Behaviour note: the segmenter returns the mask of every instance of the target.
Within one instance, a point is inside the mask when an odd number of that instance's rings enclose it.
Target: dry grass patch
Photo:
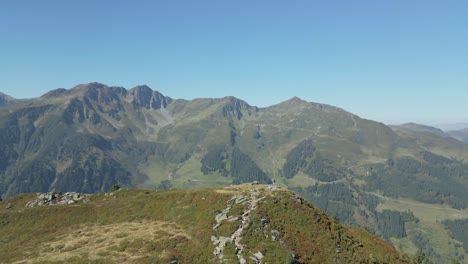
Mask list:
[[[76,258],[85,255],[91,260],[101,259],[104,258],[116,263],[131,262],[137,262],[143,257],[148,257],[166,252],[164,248],[171,244],[171,240],[180,241],[187,240],[191,238],[183,229],[173,223],[169,223],[160,221],[144,221],[142,222],[128,222],[104,225],[83,226],[68,234],[60,236],[52,241],[41,246],[41,252],[34,262],[63,262],[69,259]]]

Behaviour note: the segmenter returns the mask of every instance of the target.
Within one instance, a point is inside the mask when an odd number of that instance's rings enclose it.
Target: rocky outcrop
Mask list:
[[[229,206],[223,210],[215,216],[215,219],[216,223],[213,228],[213,229],[217,229],[221,224],[222,221],[228,219],[227,215],[229,212],[231,208],[231,206]]]
[[[36,193],[37,197],[33,200],[28,202],[25,206],[26,207],[48,206],[57,205],[68,205],[78,203],[78,202],[85,203],[89,200],[90,194],[83,194],[75,192],[67,192],[63,194],[61,193],[47,192],[49,193]]]
[[[250,215],[253,210],[256,210],[258,202],[266,197],[260,195],[257,189],[253,189],[248,195],[236,195],[226,202],[229,205],[215,216],[215,224],[213,227],[215,230],[222,225],[224,221],[232,222],[239,221],[240,223],[237,229],[232,234],[230,237],[220,237],[212,236],[211,240],[215,246],[213,254],[219,259],[220,263],[224,262],[224,257],[223,252],[227,243],[233,243],[236,248],[236,254],[238,263],[243,264],[247,263],[247,262],[243,255],[244,246],[241,241],[243,233],[250,223]],[[230,211],[233,203],[236,204],[240,204],[245,206],[245,208],[241,215],[237,215],[229,216],[228,214]],[[249,258],[255,261],[255,263],[260,263],[264,256],[260,251],[254,254]]]
[[[249,116],[253,113],[258,111],[258,109],[259,108],[250,106],[249,104],[242,100],[238,99],[234,97],[224,97],[226,98],[222,98],[226,101],[222,109],[222,113],[224,117],[231,117],[240,120],[244,115],[246,112]]]
[[[131,89],[130,93],[133,97],[132,104],[135,108],[139,108],[156,109],[166,108],[167,106],[172,100],[171,98],[167,97],[156,91],[154,91],[146,85],[142,85]]]
[[[212,236],[211,239],[211,240],[215,246],[213,253],[219,260],[221,262],[223,262],[224,258],[223,251],[224,253],[224,248],[226,247],[227,243],[232,243],[231,239],[230,237],[226,237],[220,236],[218,239],[216,236]]]

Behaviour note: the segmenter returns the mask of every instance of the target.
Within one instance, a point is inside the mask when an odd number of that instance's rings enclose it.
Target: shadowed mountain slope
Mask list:
[[[0,106],[4,106],[12,104],[16,101],[17,101],[16,99],[10,96],[0,92]]]

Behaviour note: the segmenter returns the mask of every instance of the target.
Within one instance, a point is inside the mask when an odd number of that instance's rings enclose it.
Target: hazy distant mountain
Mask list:
[[[460,130],[466,128],[468,128],[468,122],[457,122],[459,123],[447,124],[441,124],[435,126],[445,131],[447,131]]]
[[[0,92],[0,106],[4,106],[12,104],[16,101],[16,99],[10,96]]]
[[[447,131],[446,133],[452,137],[461,141],[465,143],[468,143],[468,128],[464,128],[466,129],[457,130]]]
[[[405,123],[407,124],[397,125],[391,125],[390,127],[397,130],[403,130],[415,132],[419,132],[432,133],[432,134],[444,137],[447,136],[441,129],[421,124],[411,123]]]
[[[454,236],[447,230],[443,220],[454,220],[445,214],[423,221],[416,220],[425,217],[419,207],[393,206],[391,201],[435,207],[442,205],[456,210],[468,208],[468,166],[465,162],[468,158],[468,146],[450,137],[442,137],[437,129],[413,124],[390,128],[381,123],[363,119],[337,107],[304,101],[296,97],[276,105],[260,109],[234,97],[196,99],[192,100],[173,99],[145,86],[138,86],[128,90],[121,87],[110,87],[96,82],[77,86],[72,89],[56,89],[38,98],[18,102],[0,109],[0,194],[4,198],[23,192],[69,191],[92,192],[107,191],[113,185],[149,188],[204,188],[256,181],[263,183],[275,182],[302,195],[314,204],[348,224],[366,226],[385,238],[408,246],[408,251],[420,248],[440,260],[463,255],[457,250]],[[435,228],[437,235],[432,237],[421,231]],[[440,245],[441,241],[449,241],[450,245]]]

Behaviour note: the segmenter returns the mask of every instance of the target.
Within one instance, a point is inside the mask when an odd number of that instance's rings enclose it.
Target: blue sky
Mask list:
[[[297,96],[305,100],[335,105],[363,117],[389,123],[399,123],[412,121],[430,124],[468,121],[468,2],[452,0],[334,1],[302,0],[286,1],[225,0],[111,1],[86,0],[74,1],[52,0],[5,0],[0,3],[0,91],[19,98],[35,97],[58,87],[70,88],[80,83],[97,82],[130,88],[143,83],[173,98],[218,97],[232,95],[258,106],[267,106]]]

